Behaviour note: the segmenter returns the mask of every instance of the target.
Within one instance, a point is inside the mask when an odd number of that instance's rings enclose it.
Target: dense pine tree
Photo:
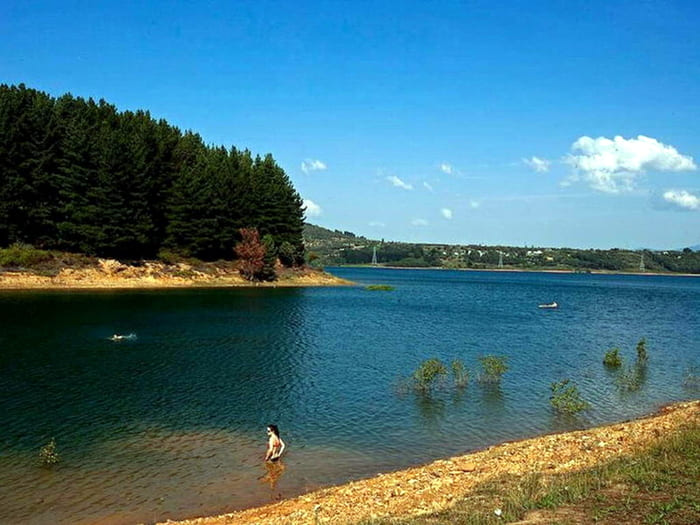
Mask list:
[[[302,232],[304,219],[302,201],[287,176],[270,155],[253,158],[249,151],[205,145],[200,136],[191,132],[183,133],[163,120],[155,121],[147,111],[121,112],[103,100],[96,102],[67,94],[55,99],[46,94],[26,87],[0,85],[0,248],[18,242],[95,255],[128,258],[153,257],[163,248],[186,255],[209,260],[235,257],[234,247],[240,239],[240,228],[256,228],[262,236],[269,235],[276,249],[284,243],[293,247],[297,256],[295,263],[303,260]]]

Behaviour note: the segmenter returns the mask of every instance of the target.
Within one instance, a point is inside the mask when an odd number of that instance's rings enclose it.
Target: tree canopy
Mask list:
[[[256,228],[261,237],[269,235],[275,247],[290,245],[294,250],[293,264],[303,261],[304,204],[284,171],[270,155],[254,156],[247,150],[206,145],[198,134],[188,131],[184,133],[164,120],[156,120],[146,111],[120,111],[103,100],[85,99],[68,94],[55,98],[21,84],[17,86],[0,85],[0,248],[16,243],[27,243],[43,249],[56,249],[93,255],[132,259],[154,257],[162,249],[206,260],[231,259],[242,228]]]

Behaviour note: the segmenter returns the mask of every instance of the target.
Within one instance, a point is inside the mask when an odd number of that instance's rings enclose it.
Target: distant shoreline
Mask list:
[[[396,270],[434,270],[449,271],[482,272],[519,273],[540,273],[585,275],[589,274],[602,275],[628,275],[651,276],[668,276],[691,277],[700,277],[700,274],[665,272],[631,272],[604,270],[590,270],[582,271],[562,269],[535,269],[513,268],[456,268],[434,267],[417,267],[373,265],[362,264],[360,265],[327,265],[327,267],[348,268],[378,268]]]

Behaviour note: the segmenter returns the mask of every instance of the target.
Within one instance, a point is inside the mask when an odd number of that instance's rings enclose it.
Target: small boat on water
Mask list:
[[[538,308],[543,309],[555,309],[559,306],[557,302],[551,302],[553,303],[542,304],[538,305]]]

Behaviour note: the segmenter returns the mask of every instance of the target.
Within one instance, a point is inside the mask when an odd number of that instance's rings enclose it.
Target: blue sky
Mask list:
[[[23,84],[58,96],[68,91],[77,96],[103,98],[121,109],[145,109],[179,127],[199,132],[206,142],[272,153],[308,204],[308,222],[376,238],[403,241],[582,247],[675,248],[700,244],[700,21],[700,3],[693,1],[409,1],[315,1],[63,2],[5,0],[0,6],[0,83]]]

